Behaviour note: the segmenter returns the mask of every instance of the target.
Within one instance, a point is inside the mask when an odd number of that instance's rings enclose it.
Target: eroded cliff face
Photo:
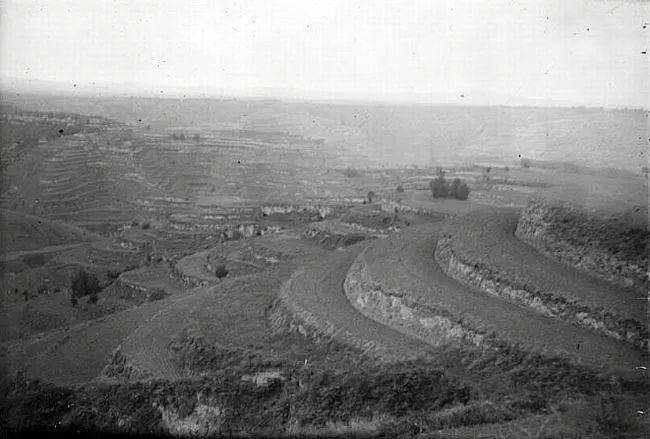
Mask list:
[[[472,261],[455,250],[452,238],[444,235],[437,243],[434,255],[437,262],[446,274],[462,283],[480,290],[486,293],[532,309],[537,312],[544,315],[574,322],[618,340],[622,340],[642,349],[648,348],[648,332],[646,327],[640,322],[617,315],[600,307],[592,308],[578,302],[539,289],[532,285],[524,284],[479,262]]]
[[[454,319],[442,310],[435,310],[424,307],[397,291],[391,291],[372,279],[368,272],[363,253],[351,264],[344,283],[344,290],[349,300],[355,308],[365,316],[409,335],[414,336],[434,346],[438,346],[450,343],[463,343],[478,346],[484,342],[486,335],[474,330],[467,325]]]
[[[517,237],[538,249],[542,253],[613,282],[629,287],[634,286],[647,291],[648,283],[648,231],[618,222],[609,222],[590,216],[586,213],[570,207],[552,203],[542,199],[532,199],[522,213],[515,232]]]

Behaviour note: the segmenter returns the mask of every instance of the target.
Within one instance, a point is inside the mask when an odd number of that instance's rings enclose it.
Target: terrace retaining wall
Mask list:
[[[649,283],[647,244],[644,251],[630,258],[623,256],[624,251],[604,248],[603,241],[610,232],[620,234],[621,230],[615,230],[604,221],[601,225],[595,217],[590,219],[586,213],[573,208],[539,199],[532,199],[521,214],[516,228],[515,235],[544,254],[560,261],[624,286],[636,286],[647,292]],[[647,242],[647,230],[644,237]],[[644,239],[643,232],[639,238]],[[621,235],[615,238],[625,238]]]
[[[368,271],[363,252],[351,265],[344,283],[344,291],[352,305],[365,316],[435,346],[458,342],[477,346],[482,345],[487,336],[475,330],[465,323],[450,316],[442,310],[434,310],[417,303],[399,292],[391,291],[372,279]]]
[[[532,309],[541,314],[577,323],[584,327],[591,329],[618,340],[622,340],[642,349],[647,349],[648,343],[648,330],[642,323],[632,319],[621,317],[602,308],[591,308],[579,303],[536,288],[530,285],[524,285],[499,273],[482,263],[469,260],[455,250],[452,238],[448,236],[442,236],[438,241],[434,254],[436,260],[446,274],[462,283],[480,290],[486,293]]]

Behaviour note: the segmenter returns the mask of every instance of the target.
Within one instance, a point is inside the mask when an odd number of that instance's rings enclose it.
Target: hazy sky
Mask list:
[[[57,81],[77,90],[88,90],[93,82],[119,84],[125,89],[196,87],[203,91],[238,91],[266,89],[263,93],[328,97],[356,97],[378,99],[409,99],[477,103],[516,103],[523,98],[551,100],[598,106],[649,106],[650,58],[641,52],[647,51],[650,32],[650,3],[642,2],[599,0],[470,1],[346,0],[234,1],[104,1],[82,0],[60,1],[0,0],[0,71],[4,77]]]

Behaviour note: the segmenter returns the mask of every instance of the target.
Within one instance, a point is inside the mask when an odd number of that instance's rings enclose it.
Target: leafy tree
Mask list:
[[[429,185],[432,192],[433,198],[444,198],[448,197],[449,192],[449,188],[447,182],[443,176],[439,175],[439,176],[431,180]]]
[[[467,184],[460,179],[456,177],[452,182],[449,193],[449,196],[460,200],[467,200],[469,195],[470,190]]]
[[[88,273],[82,269],[76,274],[72,280],[71,286],[72,294],[75,298],[82,297],[88,295],[95,295],[101,291],[101,287],[98,279],[93,273]]]
[[[369,203],[370,205],[373,201],[374,196],[375,198],[375,192],[373,191],[369,191],[367,194],[368,205]]]

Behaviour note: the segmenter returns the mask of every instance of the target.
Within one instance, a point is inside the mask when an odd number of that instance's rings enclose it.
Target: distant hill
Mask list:
[[[617,168],[639,173],[648,160],[645,155],[648,148],[647,112],[640,110],[620,110],[585,108],[487,107],[395,105],[377,104],[285,102],[276,100],[248,100],[205,98],[179,99],[121,97],[109,98],[73,97],[15,94],[2,96],[2,102],[30,110],[71,112],[101,116],[132,125],[149,125],[152,129],[163,130],[180,127],[205,130],[221,130],[228,129],[280,132],[323,140],[324,147],[335,152],[360,154],[368,158],[364,165],[427,165],[450,162],[463,163],[478,163],[491,162],[511,164],[524,157],[534,160],[565,162],[597,168]]]

